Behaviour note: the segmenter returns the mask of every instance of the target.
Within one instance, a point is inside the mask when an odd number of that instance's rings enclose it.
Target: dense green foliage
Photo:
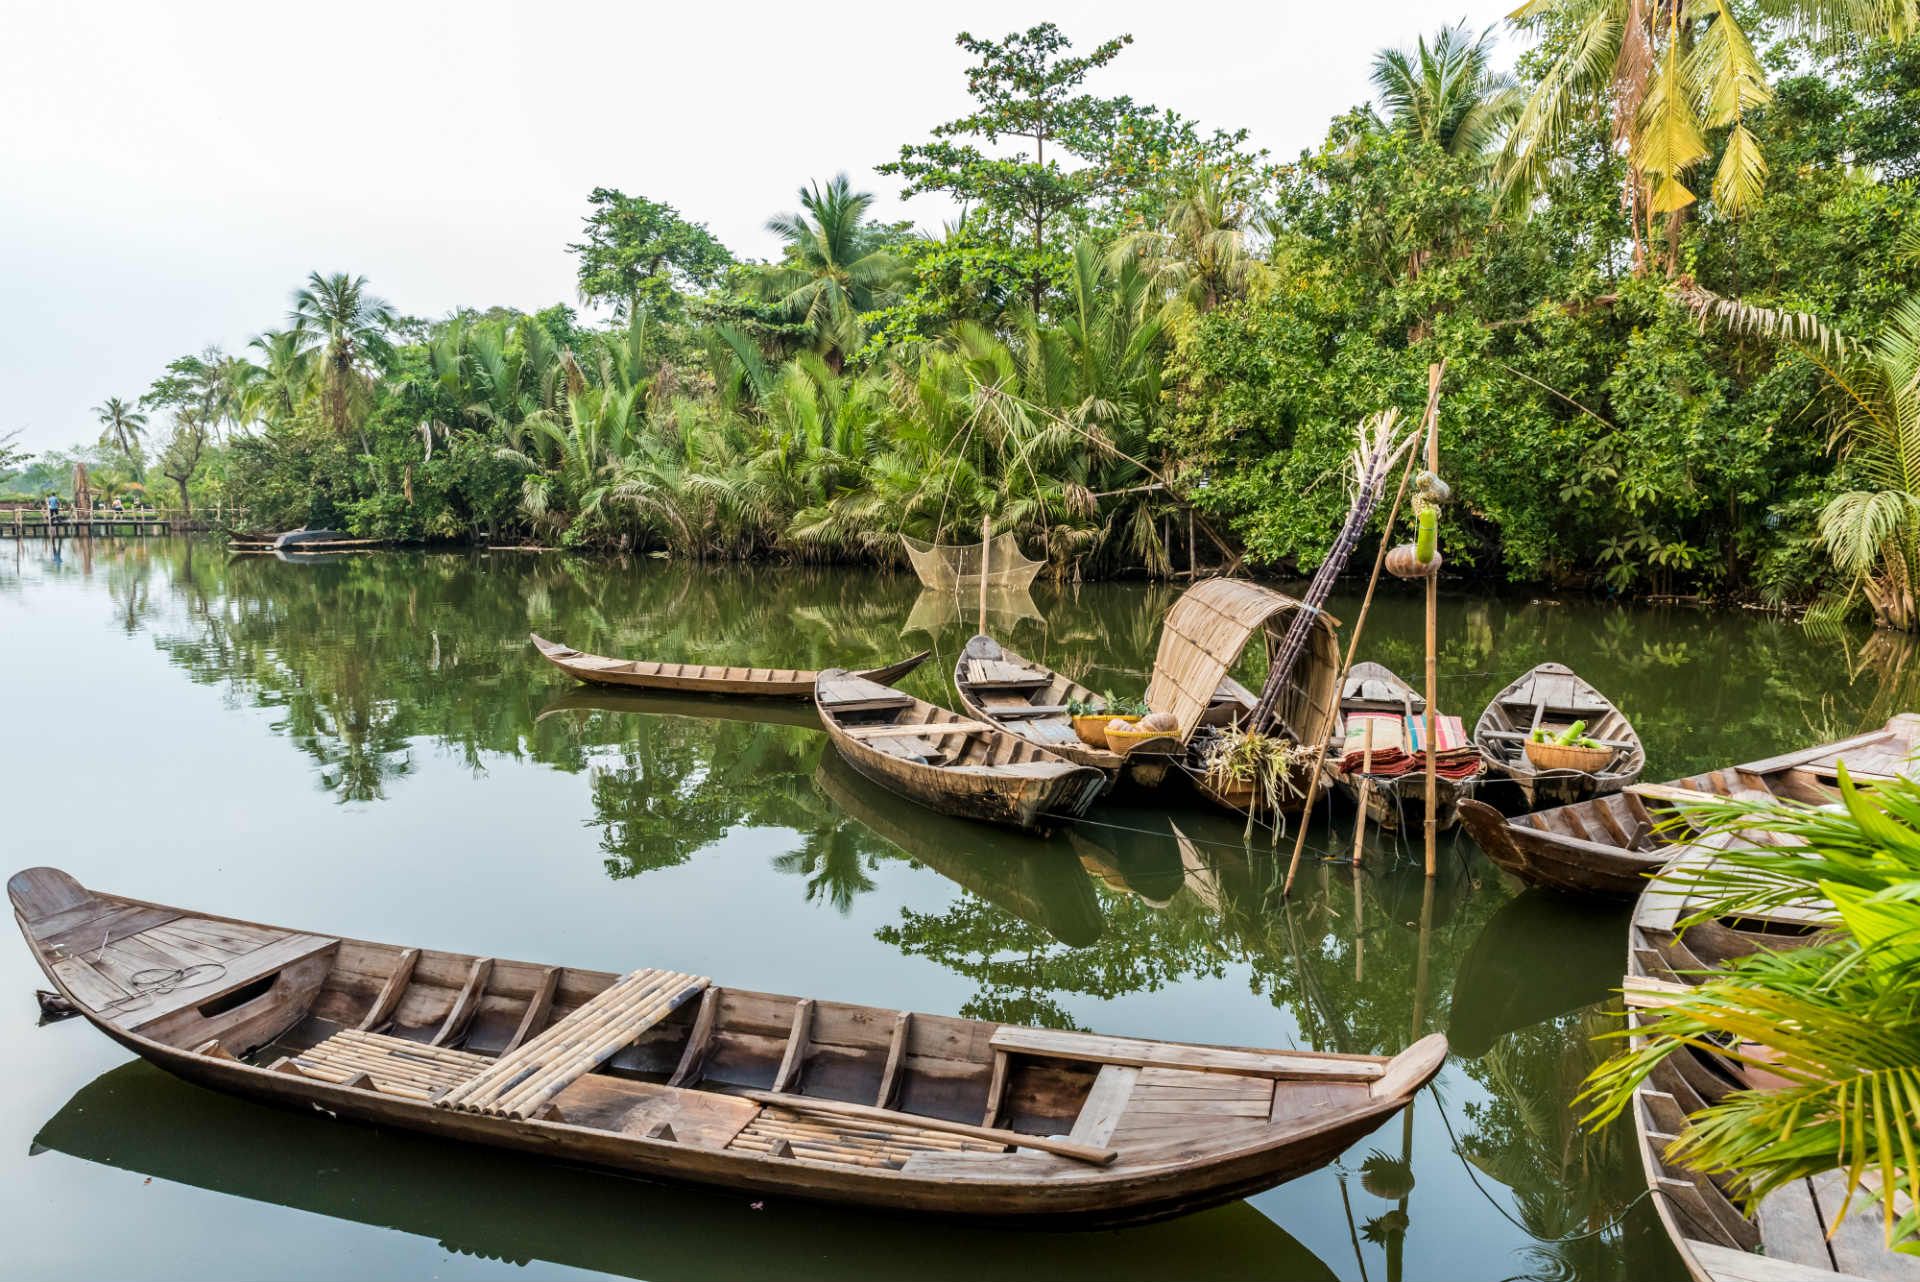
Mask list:
[[[102,407],[101,465],[137,480],[159,455],[191,469],[192,501],[243,503],[259,528],[320,522],[375,536],[663,549],[678,555],[895,560],[898,534],[965,541],[987,515],[1069,576],[1173,572],[1194,563],[1309,568],[1322,556],[1347,502],[1340,478],[1354,422],[1389,405],[1418,414],[1430,362],[1445,361],[1441,452],[1457,497],[1446,550],[1456,572],[1621,591],[1800,600],[1855,576],[1830,570],[1819,518],[1834,495],[1868,489],[1826,431],[1836,393],[1816,360],[1774,335],[1716,321],[1722,304],[1811,314],[1838,333],[1872,335],[1919,281],[1920,51],[1897,30],[1856,36],[1756,18],[1737,30],[1702,7],[1639,51],[1610,6],[1567,2],[1530,7],[1535,42],[1509,77],[1489,67],[1487,39],[1456,28],[1375,60],[1380,102],[1338,116],[1319,147],[1282,166],[1172,112],[1085,87],[1123,73],[1125,36],[1078,54],[1051,24],[993,41],[962,34],[975,108],[879,168],[914,191],[958,197],[966,214],[935,237],[869,219],[870,197],[844,176],[801,188],[801,210],[770,221],[785,245],[776,262],[740,262],[700,224],[659,200],[595,189],[578,252],[580,297],[612,312],[603,326],[561,304],[534,315],[496,309],[426,321],[400,316],[355,276],[313,274],[287,320],[237,357],[211,351],[177,360],[136,406]],[[1682,118],[1707,153],[1689,160],[1651,136]],[[1645,94],[1622,107],[1616,61],[1645,58]]]

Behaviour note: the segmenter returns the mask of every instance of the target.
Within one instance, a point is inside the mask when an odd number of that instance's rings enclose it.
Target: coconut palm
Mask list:
[[[1780,1088],[1738,1090],[1691,1116],[1669,1155],[1689,1168],[1728,1177],[1728,1188],[1751,1205],[1794,1180],[1845,1170],[1851,1197],[1873,1182],[1889,1192],[1880,1201],[1888,1244],[1920,1245],[1920,1107],[1920,1025],[1913,1013],[1920,1005],[1920,783],[1900,776],[1876,782],[1870,794],[1856,788],[1842,765],[1839,805],[1815,807],[1779,801],[1718,800],[1688,809],[1687,820],[1737,845],[1700,870],[1665,875],[1703,901],[1701,917],[1739,916],[1788,902],[1824,899],[1836,908],[1841,924],[1830,936],[1803,948],[1766,950],[1733,961],[1640,1027],[1642,1046],[1614,1056],[1589,1079],[1595,1119],[1611,1119],[1630,1106],[1634,1088],[1666,1057],[1693,1046],[1784,1078]],[[1894,1189],[1912,1201],[1896,1210]]]
[[[1870,342],[1852,341],[1810,314],[1761,308],[1716,296],[1693,284],[1681,290],[1681,298],[1699,314],[1716,318],[1734,328],[1792,342],[1824,373],[1837,394],[1829,416],[1833,443],[1842,454],[1853,488],[1832,497],[1819,515],[1819,534],[1836,566],[1864,596],[1879,625],[1909,631],[1920,630],[1920,295],[1898,303]]]
[[[1583,115],[1597,108],[1610,114],[1613,139],[1627,160],[1626,193],[1634,222],[1636,269],[1644,271],[1653,215],[1666,215],[1669,235],[1668,272],[1677,270],[1677,216],[1696,200],[1691,173],[1712,154],[1708,131],[1727,130],[1710,189],[1721,210],[1736,215],[1752,207],[1764,185],[1768,167],[1748,117],[1772,96],[1758,55],[1728,0],[1529,0],[1512,17],[1520,26],[1557,32],[1564,41],[1516,119],[1500,157],[1498,170],[1508,207],[1521,211],[1529,205]],[[1854,32],[1904,38],[1917,23],[1911,3],[1832,4],[1822,0],[1774,0],[1762,12],[1785,18],[1818,37]]]
[[[1132,233],[1117,240],[1109,257],[1115,262],[1136,257],[1159,290],[1194,311],[1204,312],[1246,294],[1265,273],[1265,265],[1252,249],[1247,235],[1253,210],[1226,171],[1208,165],[1201,169],[1158,228]]]
[[[104,447],[120,448],[136,480],[144,475],[143,457],[140,448],[140,439],[145,432],[148,424],[147,416],[139,410],[136,403],[129,403],[118,397],[111,397],[93,410],[103,428],[98,444]]]
[[[269,330],[253,338],[248,345],[265,363],[252,365],[253,373],[247,381],[244,410],[251,418],[272,424],[290,420],[312,388],[314,360],[304,333],[296,328],[285,330]]]
[[[1390,126],[1436,146],[1457,157],[1489,159],[1503,133],[1520,110],[1522,99],[1511,77],[1491,71],[1492,28],[1473,36],[1464,23],[1439,30],[1431,43],[1422,35],[1412,50],[1384,49],[1376,54],[1371,72]]]
[[[799,190],[800,212],[775,216],[766,226],[785,240],[785,257],[766,274],[764,287],[772,298],[812,329],[816,346],[836,373],[866,338],[860,315],[892,301],[892,287],[901,270],[895,257],[877,246],[865,218],[874,198],[871,193],[853,191],[844,172],[821,188],[817,182]]]
[[[393,354],[388,334],[398,319],[391,305],[368,292],[366,277],[313,272],[305,287],[295,292],[289,318],[297,332],[304,336],[303,350],[315,358],[323,397],[323,415],[328,427],[344,437],[353,423],[354,411],[365,402],[372,377],[385,367]],[[360,433],[363,453],[372,454],[363,427]]]

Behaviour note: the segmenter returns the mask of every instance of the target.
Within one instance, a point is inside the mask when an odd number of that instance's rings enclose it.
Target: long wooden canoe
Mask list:
[[[263,1101],[658,1178],[900,1211],[988,1220],[1114,1224],[1157,1219],[1247,1195],[1325,1164],[1401,1109],[1442,1065],[1446,1039],[1431,1035],[1391,1058],[1198,1045],[1037,1029],[719,987],[705,977],[661,970],[614,974],[374,943],[225,918],[92,891],[57,869],[31,868],[10,879],[9,895],[27,945],[61,996],[115,1043],[190,1081]]]
[[[1490,772],[1509,777],[1518,786],[1528,809],[1569,804],[1618,791],[1639,779],[1647,761],[1643,743],[1626,716],[1601,692],[1564,665],[1550,663],[1537,666],[1496,694],[1477,722],[1473,738]],[[1534,730],[1562,731],[1576,722],[1585,722],[1585,736],[1612,750],[1613,755],[1598,771],[1540,770],[1528,757],[1524,746]]]
[[[1708,1176],[1670,1161],[1666,1152],[1688,1116],[1735,1091],[1752,1087],[1737,1063],[1699,1047],[1683,1047],[1660,1061],[1633,1093],[1632,1112],[1643,1167],[1657,1214],[1695,1282],[1845,1282],[1862,1279],[1920,1282],[1920,1257],[1893,1254],[1884,1245],[1880,1207],[1867,1195],[1846,1201],[1844,1173],[1837,1170],[1795,1181],[1770,1194],[1749,1217],[1728,1197],[1723,1176]],[[1743,915],[1736,921],[1712,917],[1679,929],[1703,908],[1683,885],[1662,878],[1648,883],[1634,907],[1629,929],[1625,999],[1636,1027],[1728,959],[1764,949],[1777,951],[1806,943],[1837,918],[1824,903],[1791,904]],[[1698,844],[1681,848],[1670,868],[1710,864],[1714,852]]]
[[[1105,708],[1105,697],[1038,663],[1018,655],[983,633],[970,638],[956,662],[954,678],[960,704],[967,713],[1077,763],[1101,769],[1108,777],[1148,789],[1162,783],[1183,746],[1175,733],[1143,741],[1124,754],[1086,744],[1074,730],[1068,707],[1077,704],[1097,709]]]
[[[542,657],[574,678],[590,684],[657,691],[740,697],[810,699],[818,673],[812,670],[675,663],[620,659],[581,652],[531,633],[530,638]],[[896,663],[860,672],[861,676],[888,686],[905,677],[928,658],[931,651],[922,651]]]
[[[850,766],[880,786],[940,813],[1038,831],[1047,831],[1058,819],[1079,817],[1105,789],[1108,776],[1094,767],[1079,764],[984,721],[962,716],[842,669],[822,671],[816,685],[816,707],[825,730]]]
[[[1396,831],[1405,823],[1423,824],[1427,786],[1424,768],[1405,769],[1408,752],[1390,753],[1388,744],[1382,742],[1377,771],[1370,776],[1363,768],[1364,757],[1351,768],[1343,767],[1342,752],[1350,719],[1360,714],[1389,714],[1403,725],[1413,722],[1426,708],[1425,699],[1395,673],[1379,663],[1365,662],[1353,664],[1340,691],[1339,709],[1329,747],[1327,773],[1336,788],[1358,806],[1363,798],[1370,820],[1381,830]],[[1458,806],[1483,771],[1478,762],[1470,775],[1458,779],[1444,773],[1435,774],[1437,830],[1448,831],[1458,822]],[[1386,762],[1395,761],[1399,768],[1390,774]]]
[[[1862,782],[1912,772],[1915,749],[1920,746],[1920,715],[1900,714],[1875,731],[1781,755],[1657,784],[1630,784],[1625,791],[1509,819],[1477,799],[1463,802],[1459,810],[1468,832],[1493,863],[1523,880],[1570,893],[1628,898],[1639,895],[1650,878],[1674,856],[1673,842],[1686,840],[1686,832],[1666,822],[1675,816],[1676,803],[1695,793],[1723,796],[1763,795],[1819,804],[1834,798],[1835,765],[1843,759]]]

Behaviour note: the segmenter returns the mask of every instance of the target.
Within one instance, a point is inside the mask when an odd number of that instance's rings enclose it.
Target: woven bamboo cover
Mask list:
[[[1165,619],[1146,700],[1152,711],[1173,713],[1182,740],[1190,738],[1221,683],[1256,632],[1267,629],[1270,653],[1301,603],[1282,593],[1247,581],[1216,578],[1197,582],[1176,601]],[[1324,615],[1319,619],[1278,711],[1289,723],[1310,731],[1321,725],[1332,706],[1339,673],[1333,621]]]

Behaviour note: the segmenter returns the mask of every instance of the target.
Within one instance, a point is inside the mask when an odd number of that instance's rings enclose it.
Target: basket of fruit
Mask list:
[[[1171,753],[1177,749],[1177,720],[1168,712],[1110,719],[1103,729],[1109,750],[1125,756],[1137,750]]]
[[[1557,732],[1544,728],[1535,730],[1524,746],[1527,757],[1537,770],[1566,770],[1592,774],[1603,770],[1614,758],[1617,752],[1585,736],[1586,722],[1576,721],[1571,725]]]
[[[1108,734],[1109,725],[1119,723],[1129,727],[1147,713],[1144,702],[1119,698],[1109,692],[1103,697],[1070,700],[1067,710],[1074,732],[1084,744],[1104,750],[1111,749]]]

